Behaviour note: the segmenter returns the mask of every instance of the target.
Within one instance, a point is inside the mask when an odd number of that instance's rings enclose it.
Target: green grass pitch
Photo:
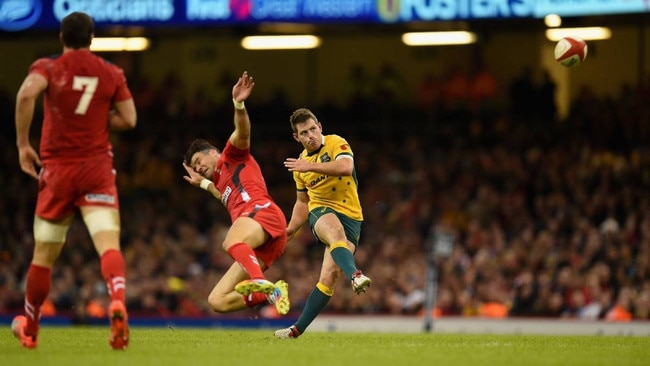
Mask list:
[[[22,349],[7,326],[0,334],[0,365],[5,366],[56,366],[89,365],[93,366],[152,365],[158,366],[179,365],[217,365],[230,366],[243,365],[286,366],[290,365],[323,366],[351,365],[355,366],[432,365],[474,366],[485,365],[522,365],[526,366],[545,365],[614,365],[629,366],[650,364],[650,337],[610,336],[567,336],[435,334],[309,332],[296,339],[275,339],[271,329],[259,330],[211,328],[146,328],[132,327],[130,345],[127,351],[113,351],[108,344],[108,328],[99,326],[87,327],[51,327],[42,327],[38,348],[34,350]]]

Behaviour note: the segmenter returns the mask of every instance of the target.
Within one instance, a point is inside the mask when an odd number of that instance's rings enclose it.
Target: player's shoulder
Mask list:
[[[349,150],[350,148],[349,144],[346,139],[339,135],[333,134],[329,134],[331,135],[325,135],[325,146],[327,146],[331,148],[340,148],[344,150]]]
[[[40,74],[49,79],[49,76],[53,71],[56,67],[56,63],[59,58],[60,60],[61,54],[53,54],[53,55],[41,57],[33,61],[28,70],[28,74],[36,73]]]
[[[58,54],[54,54],[46,56],[41,57],[32,62],[32,67],[37,66],[41,66],[50,64],[55,61],[61,57],[61,53],[56,53]]]
[[[346,139],[341,136],[336,134],[327,134],[329,135],[324,135],[325,140],[325,144],[332,143],[337,143],[345,140]]]
[[[124,73],[123,69],[119,66],[111,61],[94,53],[92,53],[93,57],[101,64],[105,67],[115,72],[122,74]]]
[[[240,148],[236,146],[228,139],[222,151],[222,156],[230,160],[243,160],[248,159],[255,160],[252,154],[250,146],[245,148]]]

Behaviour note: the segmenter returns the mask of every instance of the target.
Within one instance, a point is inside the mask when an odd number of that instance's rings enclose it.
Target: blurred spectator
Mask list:
[[[469,79],[468,86],[469,108],[475,115],[479,115],[493,109],[496,101],[498,91],[496,78],[490,71],[485,63],[478,62],[476,67]]]
[[[556,91],[557,86],[547,70],[543,70],[541,83],[538,90],[538,96],[539,114],[543,124],[549,123],[554,124],[557,120],[557,114]]]
[[[633,316],[630,310],[632,303],[632,291],[628,288],[623,288],[619,293],[617,301],[611,309],[609,309],[605,315],[605,320],[615,322],[626,322],[631,320]]]
[[[465,71],[458,67],[454,67],[448,71],[443,84],[443,93],[444,109],[450,111],[466,110],[468,106],[470,87],[469,77]]]
[[[531,116],[535,113],[535,107],[537,95],[534,79],[533,69],[529,66],[523,68],[520,73],[510,86],[509,94],[512,114],[515,120],[523,122],[530,120]]]

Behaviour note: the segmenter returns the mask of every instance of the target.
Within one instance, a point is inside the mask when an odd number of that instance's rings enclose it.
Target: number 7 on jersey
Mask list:
[[[75,110],[75,114],[82,115],[86,113],[93,96],[96,91],[98,83],[98,77],[80,76],[74,76],[73,81],[73,90],[82,90],[83,92],[80,98]]]

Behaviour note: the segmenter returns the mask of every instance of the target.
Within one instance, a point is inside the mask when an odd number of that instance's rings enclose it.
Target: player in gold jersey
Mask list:
[[[297,189],[297,197],[287,229],[289,239],[309,220],[310,227],[317,240],[326,245],[319,281],[308,297],[303,312],[295,324],[288,328],[277,330],[274,335],[279,338],[294,338],[302,334],[330,300],[336,282],[342,272],[350,282],[354,291],[358,294],[364,292],[371,284],[371,279],[363,274],[356,266],[353,254],[358,246],[363,216],[357,189],[358,185],[354,164],[352,149],[345,139],[337,135],[322,135],[322,125],[309,109],[301,108],[291,114],[290,120],[294,139],[302,144],[304,149],[298,158],[288,158],[283,164],[293,175]]]

